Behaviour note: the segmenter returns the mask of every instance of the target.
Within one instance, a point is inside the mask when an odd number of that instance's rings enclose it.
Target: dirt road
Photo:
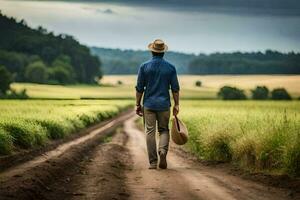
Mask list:
[[[136,117],[131,113],[117,122],[123,123],[123,129],[118,129],[116,134],[108,138],[109,133],[103,134],[106,129],[96,130],[91,133],[56,149],[45,155],[8,169],[0,173],[0,199],[81,199],[181,199],[201,199],[205,200],[250,199],[260,200],[269,199],[275,200],[284,199],[300,199],[299,193],[294,193],[286,189],[276,188],[268,186],[232,175],[221,169],[204,165],[192,159],[182,156],[175,150],[171,150],[168,155],[168,170],[148,170],[147,159],[144,134],[136,128],[135,123]],[[112,122],[111,126],[116,122]]]

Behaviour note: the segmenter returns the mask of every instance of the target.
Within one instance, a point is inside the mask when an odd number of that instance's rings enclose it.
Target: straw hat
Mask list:
[[[184,123],[175,116],[172,120],[171,136],[174,143],[178,145],[182,145],[186,143],[188,140],[188,131]]]
[[[156,39],[156,40],[148,45],[148,49],[151,51],[159,53],[163,53],[167,51],[168,50],[168,46],[164,43],[164,41],[160,39]]]

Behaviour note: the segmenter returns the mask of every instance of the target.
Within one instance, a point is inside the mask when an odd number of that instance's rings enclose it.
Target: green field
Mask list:
[[[50,140],[62,138],[92,124],[99,122],[117,115],[118,113],[132,105],[132,102],[128,101],[109,100],[94,100],[92,101],[86,100],[30,100],[26,101],[10,100],[2,100],[0,103],[0,155],[9,154],[18,149],[26,149],[44,145]]]
[[[251,170],[300,176],[300,101],[236,101],[202,100],[205,99],[216,99],[216,94],[219,88],[225,85],[237,86],[245,90],[249,96],[250,90],[258,85],[265,85],[270,88],[285,87],[295,99],[300,96],[300,76],[269,76],[265,75],[259,76],[252,75],[242,76],[226,76],[178,76],[181,84],[181,97],[180,116],[186,123],[190,133],[190,140],[186,146],[192,152],[202,159],[215,161],[230,162],[243,168]],[[104,76],[100,86],[78,85],[69,86],[14,83],[11,87],[17,90],[26,89],[31,98],[52,99],[78,99],[76,100],[29,100],[25,101],[7,100],[0,101],[0,154],[8,154],[18,149],[29,148],[46,144],[48,140],[61,138],[84,127],[116,115],[123,109],[134,104],[135,91],[134,87],[136,76]],[[196,80],[202,81],[203,87],[195,87]],[[78,100],[88,98],[111,99],[109,100]]]
[[[203,160],[230,162],[244,168],[251,170],[299,176],[300,166],[300,102],[296,101],[238,101],[182,100],[179,117],[185,122],[189,130],[190,138],[186,148]],[[0,105],[0,154],[5,155],[23,149],[27,149],[47,144],[48,141],[62,138],[92,124],[109,118],[116,115],[121,111],[133,105],[133,100],[14,100],[1,100]]]
[[[252,89],[259,85],[264,85],[271,89],[281,87],[285,87],[294,98],[300,97],[300,75],[245,75],[241,76],[235,75],[218,75],[204,76],[180,75],[179,80],[181,87],[181,98],[186,99],[216,99],[219,88],[225,85],[235,86],[244,89],[249,97],[250,93],[250,89]],[[110,76],[105,76],[100,82],[105,86],[73,85],[69,86],[51,85],[45,85],[25,83],[16,83],[12,84],[12,88],[19,90],[26,89],[28,94],[32,98],[41,98],[64,99],[96,98],[103,99],[134,99],[135,95],[135,90],[134,88],[136,80],[136,76],[132,75],[112,75]],[[194,83],[198,80],[202,81],[202,87],[196,87]],[[123,83],[120,86],[118,83],[119,81]]]
[[[181,112],[179,116],[186,124],[189,130],[190,135],[190,139],[187,146],[189,150],[196,154],[200,159],[227,162],[231,162],[243,168],[274,173],[295,175],[300,176],[300,102],[247,101],[182,101],[181,106]]]

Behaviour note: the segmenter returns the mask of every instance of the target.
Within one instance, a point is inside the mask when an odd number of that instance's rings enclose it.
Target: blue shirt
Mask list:
[[[168,110],[171,105],[169,91],[171,87],[172,92],[178,92],[180,88],[177,77],[176,68],[171,64],[162,58],[154,56],[152,59],[142,64],[139,69],[136,88],[136,91],[140,93],[144,93],[143,103],[144,107],[152,110],[161,111]]]

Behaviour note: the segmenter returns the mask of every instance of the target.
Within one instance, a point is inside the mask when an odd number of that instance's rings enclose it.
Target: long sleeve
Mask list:
[[[140,66],[138,73],[138,75],[136,87],[135,87],[137,92],[142,93],[144,92],[145,83],[145,79],[143,70],[143,66],[144,65]]]
[[[170,82],[172,92],[177,92],[181,89],[180,88],[177,75],[177,74],[175,67],[171,77],[171,84]]]

